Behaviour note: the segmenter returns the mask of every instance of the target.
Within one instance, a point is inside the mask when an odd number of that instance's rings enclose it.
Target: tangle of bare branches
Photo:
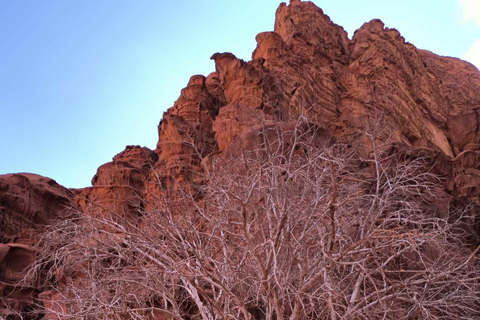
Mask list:
[[[440,216],[433,210],[439,179],[430,169],[427,160],[421,157],[406,160],[376,144],[372,135],[371,157],[362,158],[353,147],[319,138],[318,129],[301,119],[289,129],[266,126],[258,131],[263,140],[256,148],[231,153],[212,162],[212,169],[202,171],[205,183],[194,193],[180,186],[175,194],[165,192],[146,208],[141,223],[80,213],[51,227],[41,241],[39,259],[30,269],[28,278],[41,279],[44,290],[38,301],[40,310],[49,319],[248,319],[289,320],[309,319],[478,319],[480,315],[480,281],[478,249],[471,250],[466,247],[458,224],[468,212],[452,210],[448,216]]]

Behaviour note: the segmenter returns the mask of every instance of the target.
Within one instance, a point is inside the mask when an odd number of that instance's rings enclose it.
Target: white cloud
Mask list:
[[[468,50],[462,58],[474,64],[480,71],[480,40],[476,40],[473,44]]]
[[[469,22],[471,19],[475,24],[480,26],[480,0],[458,0],[462,11],[463,18],[462,22]]]

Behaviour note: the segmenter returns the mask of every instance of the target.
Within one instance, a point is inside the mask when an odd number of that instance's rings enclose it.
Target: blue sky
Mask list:
[[[164,111],[172,105],[192,74],[208,74],[215,69],[210,57],[213,53],[228,51],[247,61],[255,47],[255,34],[273,30],[274,14],[279,2],[268,0],[209,1],[115,0],[0,0],[0,174],[16,172],[32,172],[50,177],[67,187],[86,187],[99,166],[131,144],[155,148],[157,140],[157,125]],[[405,0],[401,1],[353,0],[319,0],[313,2],[323,8],[333,21],[346,29],[350,36],[365,22],[378,17],[389,27],[397,28],[408,41],[419,47],[440,54],[468,59],[480,68],[480,0]]]

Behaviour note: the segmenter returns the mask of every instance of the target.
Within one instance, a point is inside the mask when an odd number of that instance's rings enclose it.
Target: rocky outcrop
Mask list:
[[[18,174],[9,174],[0,176],[0,311],[0,318],[14,315],[19,311],[27,310],[31,306],[39,288],[28,286],[16,286],[25,276],[25,268],[36,260],[36,251],[35,247],[44,228],[58,219],[70,216],[72,208],[73,193],[58,184],[52,179],[29,173],[20,173]]]
[[[202,158],[219,149],[213,133],[213,123],[221,107],[225,105],[224,91],[220,86],[220,81],[216,73],[212,73],[206,78],[200,75],[192,76],[186,87],[182,91],[180,96],[173,106],[164,115],[158,127],[159,140],[155,152],[158,156],[158,160],[155,165],[154,172],[150,177],[153,182],[152,192],[159,192],[159,188],[171,187],[173,182],[192,184],[200,183],[201,178],[196,174]]]
[[[113,157],[113,161],[100,166],[92,180],[92,187],[75,190],[75,203],[80,210],[96,216],[111,215],[131,218],[141,216],[143,210],[145,206],[144,199],[145,199],[146,181],[153,167],[158,159],[158,155],[146,147],[134,146],[127,146],[125,150]]]
[[[20,234],[23,230],[30,229],[37,230],[49,224],[54,219],[58,217],[71,208],[71,201],[73,198],[73,193],[53,180],[39,175],[27,173],[20,173],[16,174],[0,175],[0,241],[4,243],[17,242]]]
[[[407,157],[425,157],[442,180],[436,211],[441,214],[447,206],[470,206],[471,221],[467,222],[471,243],[479,243],[480,226],[480,72],[470,64],[455,58],[443,57],[416,48],[405,40],[397,30],[386,28],[381,20],[373,20],[360,27],[350,40],[344,29],[332,22],[314,3],[297,0],[278,6],[274,31],[261,33],[256,36],[257,46],[250,61],[243,61],[231,53],[217,53],[212,56],[216,70],[206,77],[199,75],[192,76],[173,106],[165,112],[158,126],[159,140],[155,150],[130,145],[110,162],[101,166],[92,180],[92,187],[68,191],[50,179],[30,174],[0,175],[0,239],[3,244],[0,248],[1,271],[5,274],[14,274],[19,271],[12,266],[13,256],[29,257],[33,251],[17,244],[32,245],[40,227],[49,223],[63,212],[72,201],[78,209],[93,215],[116,215],[138,220],[162,192],[171,191],[180,186],[194,190],[205,181],[204,170],[211,159],[254,147],[261,142],[257,133],[273,127],[291,128],[293,121],[302,115],[316,128],[321,143],[358,141],[361,154],[367,158],[371,150],[371,136]],[[1,281],[15,281],[5,276]],[[454,197],[452,202],[445,201],[449,197]]]

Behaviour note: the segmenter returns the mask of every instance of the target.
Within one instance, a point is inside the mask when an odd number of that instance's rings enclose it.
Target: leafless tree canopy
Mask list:
[[[371,156],[362,160],[353,147],[319,139],[318,130],[301,119],[289,129],[265,128],[258,133],[263,142],[253,150],[237,151],[217,160],[203,172],[206,183],[197,187],[195,193],[179,187],[175,193],[165,191],[154,203],[149,204],[140,221],[122,221],[83,214],[55,225],[43,238],[38,262],[30,270],[50,290],[41,295],[39,302],[47,316],[53,319],[270,319],[478,319],[480,315],[480,281],[478,249],[467,249],[460,226],[469,210],[450,210],[446,217],[436,213],[434,204],[439,181],[424,158],[405,159],[396,154],[390,154],[371,136]]]

